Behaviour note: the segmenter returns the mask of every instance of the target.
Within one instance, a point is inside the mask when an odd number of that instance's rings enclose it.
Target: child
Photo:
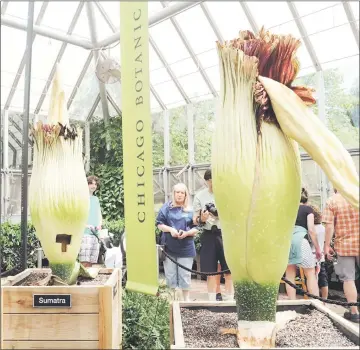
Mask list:
[[[314,219],[315,229],[317,234],[317,238],[322,252],[322,256],[320,262],[320,263],[317,267],[316,271],[318,275],[318,284],[322,298],[327,299],[328,295],[328,281],[327,274],[325,266],[324,248],[325,236],[325,228],[322,224],[322,220],[321,213],[318,207],[312,204],[311,206],[314,212]]]

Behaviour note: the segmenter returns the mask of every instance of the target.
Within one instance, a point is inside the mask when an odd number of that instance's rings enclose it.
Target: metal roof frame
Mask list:
[[[91,41],[71,36],[85,3],[81,0],[66,34],[41,26],[41,21],[47,6],[49,2],[44,2],[33,28],[33,41],[36,35],[48,37],[63,42],[35,110],[35,114],[39,113],[54,75],[57,62],[61,61],[68,43],[77,46],[90,50],[89,55],[86,60],[67,102],[67,108],[69,109],[88,69],[92,59],[96,58],[98,51],[120,40],[120,33],[113,24],[99,1],[94,2],[95,6],[107,23],[113,34],[104,39]],[[195,6],[199,5],[208,21],[219,42],[224,42],[223,36],[208,8],[204,1],[184,2],[174,3],[162,1],[163,9],[157,12],[149,17],[149,27],[153,26],[165,20],[170,19],[194,62],[199,68],[200,73],[212,94],[216,97],[217,93],[205,71],[195,54],[174,16]],[[317,71],[321,72],[322,68],[296,8],[293,2],[287,2],[289,8],[311,58],[313,64]],[[191,99],[187,95],[153,38],[150,36],[149,40],[151,45],[187,104],[191,103]],[[8,1],[3,1],[1,8],[1,24],[7,26],[23,30],[27,30],[27,21],[6,16]],[[341,1],[356,42],[359,48],[359,33],[354,14],[348,1]],[[11,101],[14,94],[24,68],[24,62],[26,51],[20,64],[5,105],[3,110],[8,110],[11,106]],[[253,31],[257,32],[259,28],[246,2],[239,1],[240,5],[248,20]],[[101,88],[99,83],[102,104],[110,102],[119,115],[121,110],[112,97],[106,90],[106,85]],[[151,92],[163,110],[168,109],[152,85],[150,85]],[[89,21],[89,27],[95,29],[96,24],[94,19]],[[108,114],[107,107],[103,108],[103,113]],[[91,109],[93,114],[97,105]]]

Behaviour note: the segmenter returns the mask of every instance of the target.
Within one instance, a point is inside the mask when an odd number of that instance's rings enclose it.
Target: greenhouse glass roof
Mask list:
[[[300,77],[319,71],[341,66],[344,77],[343,86],[350,89],[359,73],[359,1],[335,2],[323,1],[291,2],[251,1],[247,2],[233,1],[219,1],[165,2],[149,1],[151,108],[153,113],[187,104],[217,97],[219,88],[218,60],[214,42],[233,39],[241,29],[249,29],[256,31],[262,26],[276,33],[292,34],[302,40],[303,44],[298,52],[301,65]],[[83,121],[97,109],[101,107],[99,89],[100,85],[95,73],[95,51],[102,50],[121,64],[119,39],[120,13],[120,1],[94,1],[92,6],[97,36],[95,44],[90,32],[87,7],[84,2],[64,1],[35,1],[34,36],[32,57],[30,111],[34,115],[46,115],[49,107],[50,86],[57,61],[61,62],[70,118]],[[25,64],[25,54],[28,2],[1,1],[1,109],[17,113],[23,113]],[[109,115],[121,114],[120,82],[104,85],[108,95]]]

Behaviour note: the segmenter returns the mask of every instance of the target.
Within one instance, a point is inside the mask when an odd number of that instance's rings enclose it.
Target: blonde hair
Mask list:
[[[180,207],[182,207],[184,211],[190,211],[191,207],[190,202],[190,195],[187,186],[183,183],[178,183],[174,185],[172,190],[172,194],[171,201],[172,199],[172,204],[175,203],[175,192],[181,190],[182,190],[185,192],[185,196],[183,205]]]

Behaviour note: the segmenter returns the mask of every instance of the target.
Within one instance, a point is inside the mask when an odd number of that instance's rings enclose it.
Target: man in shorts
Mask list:
[[[344,292],[348,302],[357,302],[357,291],[355,283],[356,275],[356,270],[359,270],[359,211],[353,207],[334,189],[335,194],[328,199],[323,216],[323,221],[326,226],[324,254],[331,261],[336,253],[338,262],[334,262],[335,272],[343,283]],[[344,312],[344,317],[349,320],[356,323],[360,323],[359,312],[357,306],[350,306],[350,312]],[[334,233],[335,233],[334,249],[330,248],[330,244]]]
[[[195,195],[193,205],[194,215],[193,219],[195,224],[204,228],[200,238],[201,245],[200,256],[200,262],[201,272],[216,272],[218,269],[218,262],[220,263],[222,271],[229,269],[225,259],[220,223],[218,216],[211,213],[206,208],[206,204],[212,204],[216,209],[215,204],[214,195],[212,189],[212,179],[211,170],[207,169],[204,175],[204,180],[206,181],[207,187],[200,191]],[[207,276],[207,287],[209,300],[214,301],[216,300],[217,281],[219,280],[219,276]],[[223,298],[225,300],[232,300],[234,297],[233,286],[230,272],[224,274],[225,280],[225,294]]]

